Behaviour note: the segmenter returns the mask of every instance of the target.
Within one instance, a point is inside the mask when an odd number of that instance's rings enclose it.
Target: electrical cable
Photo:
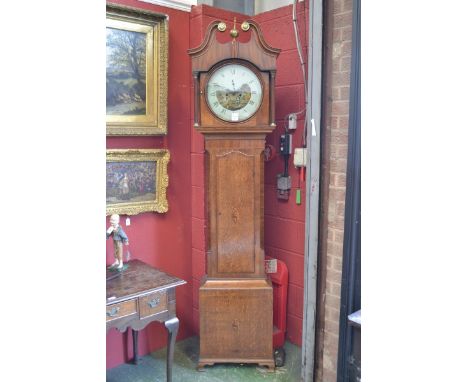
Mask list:
[[[302,50],[300,37],[298,32],[297,19],[296,7],[297,5],[297,0],[294,0],[293,5],[293,24],[295,36],[296,45],[299,56],[304,82],[304,86],[306,89],[306,84],[305,65],[304,60],[302,54]],[[306,92],[305,90],[305,95],[307,96],[307,90]]]
[[[304,60],[302,54],[302,44],[301,42],[297,24],[297,15],[296,10],[297,4],[297,0],[293,0],[293,24],[297,49],[300,61],[304,84],[305,102],[305,110],[307,110],[307,103],[308,105],[307,96],[308,94]],[[302,138],[302,146],[306,148],[307,126],[307,116],[304,120],[304,126]]]

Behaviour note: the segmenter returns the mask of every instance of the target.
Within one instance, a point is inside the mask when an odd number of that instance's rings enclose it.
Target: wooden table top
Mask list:
[[[106,305],[126,300],[143,294],[159,290],[186,284],[186,281],[170,275],[162,271],[150,266],[139,260],[132,260],[127,263],[129,268],[119,276],[110,280],[106,281]]]

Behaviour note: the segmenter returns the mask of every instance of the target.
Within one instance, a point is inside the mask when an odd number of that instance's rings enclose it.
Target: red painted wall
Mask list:
[[[265,164],[265,251],[267,255],[285,261],[289,270],[289,288],[287,312],[287,338],[300,346],[302,339],[302,325],[304,265],[305,195],[305,184],[299,181],[299,172],[294,168],[291,157],[289,165],[289,172],[292,177],[293,189],[289,201],[281,201],[276,198],[276,174],[283,172],[283,160],[279,156]],[[295,40],[292,21],[292,6],[288,6],[264,13],[253,18],[260,24],[266,41],[273,47],[282,49],[277,64],[276,103],[277,129],[267,137],[267,142],[278,148],[279,137],[284,131],[284,120],[287,114],[305,109],[304,85]],[[198,330],[198,290],[201,279],[206,272],[206,218],[204,202],[204,172],[203,155],[204,149],[203,136],[192,129],[192,237],[193,315]],[[240,23],[250,17],[203,5],[192,9],[190,21],[190,47],[197,47],[201,42],[207,27],[213,21],[219,19],[227,22],[229,30],[235,16]],[[305,28],[307,14],[304,10],[304,3],[299,3],[297,14],[301,39],[304,46],[303,57],[307,58],[305,49],[307,32]],[[304,114],[298,120],[298,128],[293,134],[293,147],[301,147],[304,119]],[[301,206],[295,204],[295,193],[297,188],[301,189],[303,198]],[[229,34],[216,34],[225,41],[229,40]],[[247,34],[240,33],[241,38],[246,38]],[[191,123],[193,124],[193,107]]]
[[[289,271],[287,314],[287,339],[300,346],[302,342],[302,327],[304,283],[304,251],[305,229],[305,183],[299,180],[299,172],[293,165],[292,155],[289,161],[288,172],[292,179],[292,188],[290,197],[288,201],[278,200],[276,196],[276,175],[284,172],[284,161],[280,155],[265,164],[265,251],[266,255],[285,261]],[[294,33],[291,5],[257,15],[253,19],[259,23],[266,41],[272,46],[282,50],[277,60],[276,99],[275,105],[277,127],[273,133],[267,136],[267,142],[279,150],[279,143],[280,135],[284,133],[285,119],[288,114],[305,109],[305,102],[304,83]],[[306,28],[308,24],[308,2],[299,2],[297,9],[297,15],[298,27],[303,48],[303,57],[307,69],[307,54],[306,49],[308,32]],[[302,138],[305,113],[298,117],[296,130],[292,132],[293,138],[293,148],[302,147]],[[295,198],[297,188],[301,190],[302,204],[296,205]]]
[[[189,283],[177,289],[177,313],[180,320],[179,340],[199,332],[198,292],[201,279],[206,272],[206,216],[204,198],[204,138],[193,129],[193,85],[190,62],[187,52],[188,47],[197,47],[201,42],[208,24],[217,19],[226,21],[230,29],[235,16],[241,23],[247,16],[203,5],[194,7],[190,13],[132,0],[115,0],[113,3],[149,10],[169,15],[169,40],[168,135],[164,137],[107,137],[107,148],[166,148],[170,150],[171,158],[168,168],[169,180],[168,194],[169,210],[166,214],[146,213],[131,217],[131,225],[126,228],[124,215],[121,222],[130,240],[129,248],[132,258],[137,258],[185,280]],[[293,191],[290,201],[279,201],[276,197],[276,174],[283,171],[283,160],[278,157],[265,164],[265,249],[267,255],[283,260],[289,268],[289,285],[287,338],[294,343],[301,345],[302,329],[305,185],[298,182],[298,173],[290,160],[289,171],[292,177]],[[267,142],[278,148],[279,136],[283,131],[285,115],[304,109],[303,82],[295,44],[292,22],[292,5],[258,15],[254,19],[260,24],[267,42],[273,47],[282,49],[278,62],[276,96],[277,129],[267,137]],[[107,368],[113,367],[133,358],[131,337],[111,329],[107,335]],[[152,323],[140,333],[139,353],[143,355],[166,345],[166,331],[160,324]],[[302,42],[306,45],[306,39],[304,3],[299,3],[298,16]],[[298,128],[293,134],[293,147],[300,147],[303,122],[303,116],[298,122]],[[295,204],[295,191],[298,185],[302,192],[304,202],[299,206]],[[113,246],[109,239],[106,248],[108,265],[113,259]],[[230,36],[226,33],[219,38],[228,40]]]
[[[169,211],[165,214],[145,213],[130,217],[132,225],[125,227],[126,216],[122,216],[121,223],[129,238],[130,243],[129,248],[132,258],[140,259],[169,273],[186,280],[189,284],[176,288],[177,312],[180,322],[178,340],[194,334],[191,306],[192,307],[191,227],[190,223],[191,201],[190,162],[190,138],[191,134],[190,113],[190,95],[189,91],[191,72],[189,59],[186,52],[189,47],[189,13],[132,0],[117,0],[113,3],[145,9],[169,15],[169,63],[168,94],[168,135],[164,137],[107,137],[107,148],[166,148],[170,150],[171,158],[168,166],[169,182],[167,193]],[[133,357],[131,335],[122,334],[113,329],[107,333],[107,368],[113,367],[128,360]],[[166,345],[166,329],[158,323],[152,323],[140,333],[139,353],[143,355]],[[107,264],[113,262],[113,245],[109,239],[106,246]],[[106,229],[109,223],[106,217]],[[103,225],[103,238],[105,229]]]

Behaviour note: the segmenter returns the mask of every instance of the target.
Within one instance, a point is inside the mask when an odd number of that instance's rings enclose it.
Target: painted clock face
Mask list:
[[[256,74],[250,69],[245,66],[238,64],[229,64],[221,67],[214,72],[209,79],[206,88],[206,99],[209,107],[214,114],[219,118],[225,121],[232,122],[241,122],[246,120],[256,113],[261,104],[262,98],[262,85]]]

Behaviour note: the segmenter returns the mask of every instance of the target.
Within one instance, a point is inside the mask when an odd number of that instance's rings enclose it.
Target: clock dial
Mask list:
[[[246,120],[256,113],[262,101],[262,85],[256,74],[250,69],[245,66],[238,64],[229,64],[221,67],[214,72],[209,79],[206,88],[206,97],[208,105],[212,112],[219,118],[225,121],[232,122],[241,122]]]

